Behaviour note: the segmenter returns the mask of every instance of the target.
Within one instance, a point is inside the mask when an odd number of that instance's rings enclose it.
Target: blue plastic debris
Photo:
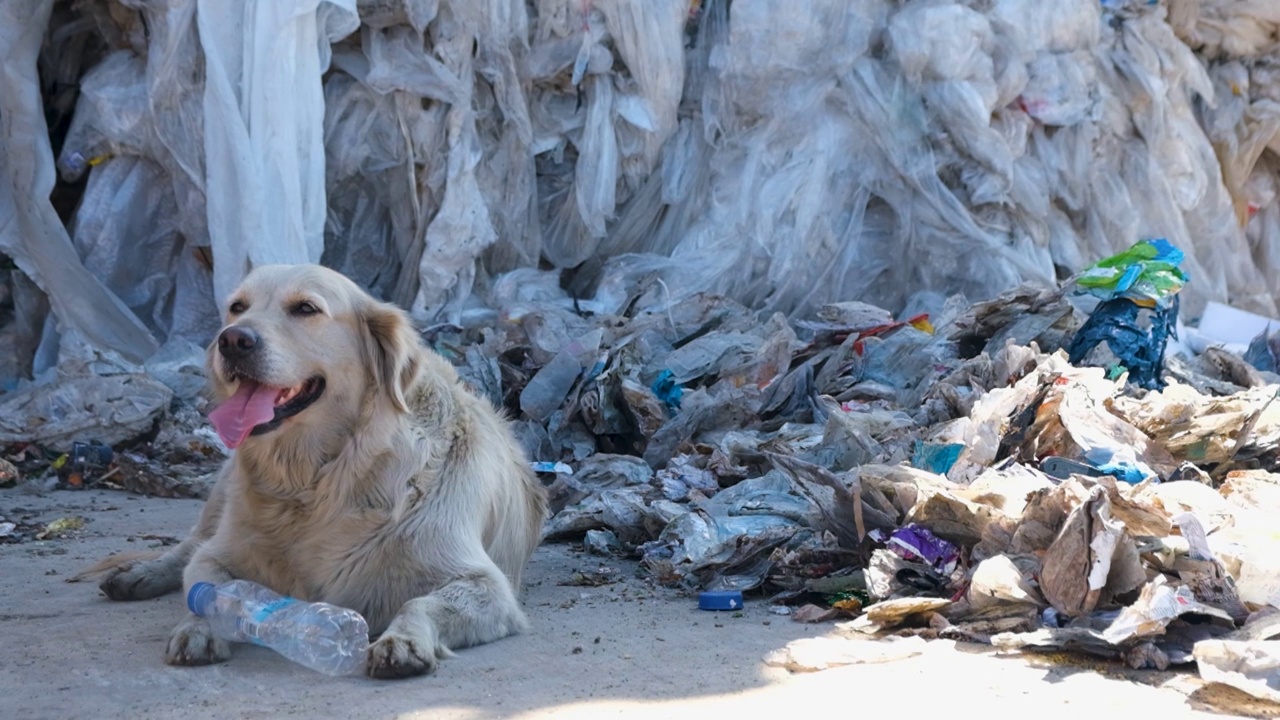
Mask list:
[[[958,460],[961,453],[965,449],[965,444],[953,443],[949,444],[937,443],[928,443],[917,440],[914,445],[911,463],[914,467],[944,476],[954,465]]]
[[[1040,461],[1040,470],[1050,477],[1062,480],[1068,479],[1074,474],[1095,477],[1102,474],[1097,468],[1091,465],[1059,456],[1049,456]]]
[[[1243,357],[1252,366],[1257,370],[1274,373],[1280,370],[1280,332],[1272,333],[1263,331],[1251,341]]]
[[[1126,461],[1116,461],[1103,463],[1097,465],[1056,456],[1050,456],[1041,461],[1040,470],[1051,477],[1064,480],[1074,474],[1093,477],[1110,476],[1129,484],[1139,484],[1148,477],[1159,478],[1149,469],[1142,465]]]
[[[535,462],[531,462],[530,466],[533,471],[539,473],[550,473],[570,475],[574,474],[572,467],[562,462],[539,461]]]
[[[699,609],[704,610],[715,611],[740,610],[744,607],[742,592],[738,591],[704,591],[699,594]]]
[[[1136,485],[1140,483],[1148,477],[1155,477],[1139,467],[1129,463],[1110,463],[1098,466],[1098,470],[1105,475],[1109,475],[1129,484]]]
[[[1125,297],[1101,303],[1076,333],[1067,349],[1069,362],[1077,366],[1085,364],[1091,352],[1104,344],[1116,361],[1106,364],[1112,380],[1126,370],[1129,374],[1129,380],[1140,387],[1148,389],[1164,389],[1163,372],[1165,350],[1170,337],[1176,338],[1176,323],[1178,304],[1176,297],[1169,309],[1145,309]]]
[[[597,360],[593,365],[586,373],[583,378],[583,384],[593,381],[602,373],[607,366],[607,355]]]
[[[673,374],[670,370],[665,370],[660,373],[651,386],[651,389],[658,398],[667,408],[669,414],[673,416],[680,407],[683,393],[683,388],[675,382]]]

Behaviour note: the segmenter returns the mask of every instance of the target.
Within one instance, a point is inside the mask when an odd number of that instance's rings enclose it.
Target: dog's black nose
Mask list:
[[[259,344],[259,336],[252,330],[246,327],[232,326],[225,329],[218,337],[218,348],[223,357],[229,360],[242,360],[252,354]]]

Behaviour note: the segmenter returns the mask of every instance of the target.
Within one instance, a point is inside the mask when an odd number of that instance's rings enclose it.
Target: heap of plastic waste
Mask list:
[[[1268,3],[1215,0],[1002,0],[977,5],[956,0],[814,0],[801,12],[779,0],[497,0],[262,0],[225,6],[180,0],[86,4],[0,0],[0,49],[9,70],[0,112],[7,119],[0,141],[0,251],[15,264],[0,276],[0,335],[20,352],[0,369],[6,384],[54,366],[67,345],[83,341],[139,362],[167,343],[205,343],[217,322],[216,305],[249,266],[272,262],[325,262],[410,310],[422,325],[491,323],[505,285],[549,271],[583,308],[613,312],[628,301],[637,278],[660,277],[671,303],[712,291],[759,310],[797,317],[831,302],[858,299],[896,311],[937,312],[942,297],[958,292],[977,302],[1027,280],[1050,285],[1093,259],[1122,251],[1137,237],[1164,237],[1186,253],[1183,265],[1198,281],[1181,295],[1182,310],[1194,318],[1210,299],[1274,318],[1280,282],[1280,67],[1275,59],[1280,21]],[[296,63],[275,62],[279,47],[297,48]]]

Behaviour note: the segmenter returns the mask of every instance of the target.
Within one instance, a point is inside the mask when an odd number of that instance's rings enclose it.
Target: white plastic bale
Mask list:
[[[1271,294],[1280,294],[1280,203],[1276,200],[1280,192],[1280,155],[1272,154],[1261,161],[1250,181],[1248,188],[1251,200],[1247,211],[1250,217],[1248,222],[1247,233],[1255,263],[1264,270],[1270,281]]]
[[[603,0],[598,3],[620,58],[629,76],[618,90],[617,108],[620,120],[617,130],[624,146],[621,171],[623,180],[634,190],[653,169],[663,146],[675,131],[678,124],[677,112],[684,88],[685,66],[683,32],[689,9],[689,0],[655,0],[639,3],[622,0]],[[626,137],[635,134],[639,143],[634,152],[626,151]]]
[[[407,24],[421,34],[437,14],[440,0],[357,0],[357,7],[362,23],[369,27],[377,28],[392,27],[398,25]]]
[[[603,74],[589,75],[584,79],[587,111],[576,166],[577,170],[574,181],[574,195],[579,216],[592,238],[598,239],[606,235],[606,223],[612,219],[616,203],[616,188],[619,171],[617,136],[613,123],[615,93],[612,79]]]
[[[1277,315],[1276,300],[1267,289],[1269,283],[1252,261],[1244,232],[1245,218],[1232,210],[1233,180],[1226,167],[1215,168],[1221,158],[1196,120],[1190,104],[1192,92],[1201,95],[1207,104],[1217,100],[1206,71],[1158,13],[1151,12],[1126,23],[1123,50],[1143,67],[1166,95],[1149,111],[1156,116],[1137,126],[1148,136],[1160,133],[1164,142],[1148,140],[1151,161],[1155,166],[1145,186],[1155,188],[1157,193],[1134,198],[1166,203],[1161,207],[1140,207],[1148,225],[1139,231],[1157,233],[1156,224],[1181,221],[1187,230],[1169,235],[1171,240],[1190,251],[1189,272],[1198,273],[1199,281],[1188,285],[1191,314],[1196,313],[1206,299],[1224,298],[1244,309],[1270,316]],[[1144,116],[1135,112],[1135,122]]]
[[[219,314],[209,301],[212,291],[209,272],[200,264],[190,244],[181,233],[177,209],[166,173],[151,161],[135,157],[119,157],[100,164],[90,176],[73,229],[74,242],[84,263],[133,311],[162,342],[171,337],[210,339],[219,326]]]
[[[1253,57],[1274,49],[1280,41],[1280,5],[1271,0],[1168,0],[1170,25],[1188,44],[1209,59]]]
[[[318,262],[322,256],[325,213],[322,125],[324,110],[320,75],[330,62],[330,43],[355,31],[359,25],[354,0],[197,0],[197,28],[205,60],[205,83],[203,100],[207,206],[214,261],[214,292],[218,302],[227,297],[250,268],[267,264]]]
[[[211,277],[195,255],[205,226],[203,198],[162,140],[148,88],[146,62],[127,49],[109,54],[80,81],[81,95],[58,162],[64,178],[75,179],[88,168],[88,162],[96,162],[71,228],[74,243],[87,268],[132,309],[162,343],[172,334],[207,342],[218,326],[218,314],[210,300]]]
[[[456,104],[465,97],[464,80],[443,63],[424,49],[424,41],[421,33],[409,27],[400,26],[381,30],[365,30],[364,45],[368,58],[368,72],[363,81],[373,90],[383,94],[400,91],[420,97]]]
[[[1276,42],[1267,3],[1175,0],[1164,5],[1125,0],[819,1],[800,12],[782,0],[709,0],[701,4],[689,48],[686,0],[637,3],[618,0],[352,0],[340,6],[306,1],[274,4],[171,0],[141,4],[148,20],[146,72],[152,140],[127,151],[167,171],[182,233],[194,244],[212,243],[221,286],[257,262],[323,259],[411,310],[422,323],[458,319],[473,293],[486,294],[486,274],[539,264],[603,266],[599,306],[617,305],[655,272],[665,281],[656,298],[713,290],[765,309],[802,313],[819,302],[858,298],[900,309],[916,291],[965,292],[975,301],[1028,278],[1048,283],[1146,236],[1165,236],[1188,252],[1192,277],[1183,306],[1191,316],[1210,298],[1270,314],[1275,312],[1274,224],[1264,189],[1277,147],[1268,102],[1280,101],[1280,88],[1261,56]],[[330,41],[353,29],[351,8],[361,11],[364,29],[339,45],[322,96],[319,83]],[[300,64],[269,63],[272,53],[301,49]],[[122,26],[116,43],[139,44],[140,32]],[[269,105],[264,88],[291,80]],[[1242,94],[1223,94],[1228,74]],[[192,213],[213,222],[207,235]],[[192,66],[211,71],[204,86]],[[1216,58],[1240,60],[1230,71]]]
[[[370,59],[386,60],[389,53],[375,47],[387,40],[386,33],[365,26],[358,46],[346,42],[334,52],[333,71],[325,84],[324,144],[326,149],[326,183],[329,206],[323,262],[346,273],[376,293],[405,307],[411,304],[418,291],[417,267],[427,220],[436,213],[445,186],[445,166],[434,159],[444,155],[444,121],[448,106],[436,103],[428,109],[419,97],[403,89],[412,78],[398,79],[392,68],[381,68]],[[368,79],[375,70],[379,78],[376,90]],[[460,83],[454,76],[451,92],[459,92]]]
[[[677,112],[684,87],[683,33],[689,5],[685,0],[658,0],[642,3],[615,1],[541,0],[538,4],[539,25],[531,51],[534,78],[548,115],[535,116],[539,146],[555,148],[557,157],[550,174],[539,178],[544,252],[553,263],[567,268],[577,265],[599,252],[603,240],[614,253],[627,243],[606,241],[618,208],[639,193],[660,159],[664,145],[678,128]],[[554,168],[570,144],[572,168]],[[558,100],[571,93],[582,98],[585,109]],[[641,199],[655,210],[651,192]]]
[[[1011,233],[999,213],[978,213],[986,227],[976,223],[957,191],[1002,200],[1012,181],[1012,154],[988,119],[998,94],[989,47],[990,30],[982,17],[922,4],[921,15],[903,24],[894,52],[905,59],[920,82],[913,88],[894,65],[861,57],[886,6],[880,3],[823,5],[810,14],[792,13],[782,3],[734,3],[720,86],[732,103],[718,123],[727,131],[710,163],[715,170],[704,196],[685,200],[706,209],[707,219],[695,223],[674,253],[682,265],[709,264],[699,283],[753,304],[793,311],[842,297],[871,297],[892,307],[901,307],[911,291],[939,286],[976,293],[1023,276],[1051,280],[1052,267],[1042,243],[1024,233]],[[954,46],[904,40],[912,23],[942,28],[958,22],[970,28],[958,60],[932,56]],[[948,187],[938,176],[947,166],[968,177],[966,189]],[[949,140],[931,149],[928,140],[936,123]]]
[[[830,152],[831,148],[857,148],[860,140],[846,110],[831,102],[837,78],[848,72],[869,45],[869,24],[845,2],[816,2],[808,13],[795,13],[786,3],[755,0],[733,3],[727,33],[706,50],[728,101],[715,120],[724,132],[704,161],[696,155],[674,162],[706,161],[710,169],[679,203],[698,208],[687,229],[671,228],[676,237],[673,258],[689,275],[668,280],[678,294],[697,288],[723,292],[755,304],[766,304],[772,295],[784,304],[797,303],[817,288],[843,286],[856,247],[869,194],[859,189],[859,177],[865,172],[854,152]],[[874,267],[862,268],[868,277],[874,277]]]
[[[1067,53],[1041,53],[1027,67],[1027,81],[1019,97],[1020,106],[1034,119],[1047,126],[1067,126],[1076,125],[1088,119],[1096,101],[1092,91],[1097,82],[1092,56],[1087,52]]]
[[[329,208],[326,222],[325,247],[322,262],[328,266],[341,268],[356,282],[380,297],[388,298],[397,278],[399,261],[393,242],[395,231],[387,198],[394,184],[409,185],[413,176],[406,166],[407,146],[399,127],[381,119],[395,120],[395,100],[372,92],[369,88],[345,73],[336,72],[325,83],[325,109],[326,185]]]
[[[533,149],[535,138],[530,108],[531,98],[527,95],[530,24],[524,0],[489,0],[488,9],[481,17],[475,66],[478,77],[476,96],[477,127],[484,153],[477,171],[477,181],[490,211],[498,241],[486,249],[485,266],[489,272],[500,272],[519,267],[536,266],[542,253],[542,234],[537,218],[536,168]]]
[[[44,323],[49,311],[48,297],[21,270],[10,270],[0,275],[0,296],[8,294],[8,303],[12,305],[13,323],[0,329],[0,346],[8,348],[8,352],[0,354],[0,390],[9,391],[17,387],[19,380],[29,376],[33,359],[38,349]]]
[[[991,23],[985,15],[959,4],[914,2],[906,5],[891,17],[888,28],[888,38],[893,56],[908,81],[918,84],[926,80],[964,80],[993,77],[994,69],[990,55],[994,39]]]
[[[54,158],[43,113],[36,62],[52,6],[52,0],[3,0],[0,4],[0,249],[49,296],[52,309],[63,329],[74,330],[98,346],[113,349],[132,361],[141,361],[158,347],[155,338],[115,295],[107,290],[82,264],[61,221],[48,199],[55,183]]]
[[[1276,250],[1280,241],[1276,201],[1265,191],[1275,172],[1267,154],[1280,153],[1280,116],[1274,101],[1280,101],[1280,82],[1275,82],[1275,53],[1280,51],[1280,4],[1267,0],[1169,0],[1169,23],[1173,33],[1209,62],[1216,92],[1216,102],[1203,109],[1200,119],[1213,145],[1233,211],[1231,221],[1223,217],[1220,225],[1210,224],[1212,230],[1226,225],[1243,226],[1250,254],[1236,254],[1227,261],[1238,268],[1236,276],[1252,270],[1261,276],[1261,280],[1242,284],[1237,277],[1227,276],[1230,303],[1274,317],[1279,283],[1276,278],[1280,268]]]
[[[1245,223],[1246,234],[1254,263],[1268,281],[1267,292],[1274,297],[1280,289],[1280,206],[1277,200],[1277,188],[1280,184],[1280,130],[1277,126],[1280,108],[1280,60],[1261,58],[1244,61],[1228,61],[1215,64],[1211,71],[1221,100],[1216,107],[1204,109],[1202,118],[1222,164],[1223,175],[1231,192],[1237,219]]]
[[[147,98],[151,130],[158,145],[150,158],[168,171],[180,214],[183,233],[192,244],[203,247],[210,245],[205,182],[202,66],[203,60],[195,22],[196,0],[146,0],[137,3],[145,17],[147,33],[146,64]]]
[[[536,263],[539,252],[537,223],[533,221],[533,133],[517,63],[527,43],[527,21],[522,4],[510,0],[492,0],[486,3],[443,2],[432,6],[429,32],[379,20],[362,31],[360,48],[340,47],[333,63],[339,71],[328,79],[325,128],[331,212],[327,230],[326,261],[359,277],[376,277],[377,291],[412,310],[421,321],[457,316],[461,304],[471,292],[479,260],[501,234],[505,242],[493,263],[503,269]],[[400,266],[395,278],[385,262],[371,261],[370,254],[390,259]]]
[[[471,292],[475,280],[479,255],[497,239],[490,215],[477,181],[476,170],[482,156],[472,99],[474,90],[472,48],[481,27],[478,15],[480,8],[461,2],[447,2],[442,6],[435,37],[435,49],[447,67],[460,78],[463,92],[449,108],[446,121],[447,164],[444,194],[438,211],[427,227],[418,268],[419,285],[410,313],[420,322],[457,321],[463,303]]]
[[[1038,0],[996,0],[990,11],[990,19],[995,30],[1004,36],[1002,40],[1013,43],[1032,55],[1040,53],[1061,53],[1088,49],[1096,46],[1100,39],[1101,25],[1100,3],[1095,0],[1058,0],[1049,4]]]

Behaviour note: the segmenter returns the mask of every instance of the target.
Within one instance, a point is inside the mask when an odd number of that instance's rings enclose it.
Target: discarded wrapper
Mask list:
[[[884,543],[890,549],[910,561],[923,561],[942,576],[947,576],[954,570],[959,559],[959,552],[955,545],[937,537],[929,530],[917,524],[912,523],[904,526],[885,537],[883,531],[872,532],[872,538]]]

